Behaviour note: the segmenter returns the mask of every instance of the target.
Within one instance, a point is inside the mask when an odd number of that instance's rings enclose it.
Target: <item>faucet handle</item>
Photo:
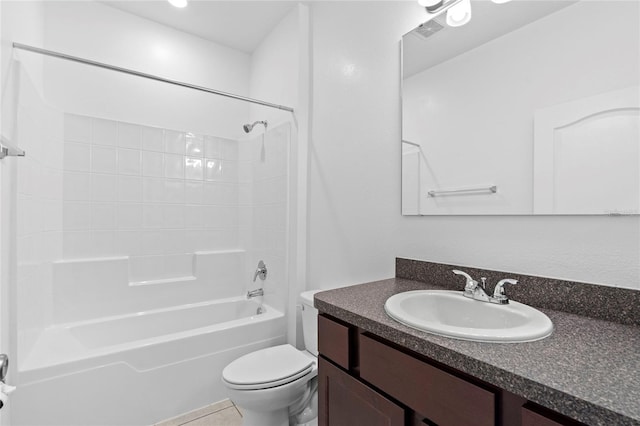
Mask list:
[[[483,289],[486,289],[486,282],[487,278],[485,277],[481,277],[481,283],[482,281],[481,285]]]
[[[473,280],[473,278],[468,274],[462,271],[458,270],[452,270],[453,273],[457,275],[461,275],[466,278],[465,290],[473,290],[477,287],[478,283],[477,281]]]
[[[514,285],[518,283],[518,281],[514,279],[501,279],[496,285],[494,289],[493,298],[500,301],[507,301],[503,303],[508,303],[508,299],[505,294],[504,289],[504,285],[506,284],[510,284]]]

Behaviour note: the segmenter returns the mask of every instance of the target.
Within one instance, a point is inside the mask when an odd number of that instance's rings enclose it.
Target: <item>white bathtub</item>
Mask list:
[[[226,398],[225,390],[220,381],[221,370],[236,357],[252,351],[285,342],[285,320],[283,314],[264,304],[264,312],[257,315],[258,303],[238,297],[144,312],[52,326],[43,331],[18,369],[18,389],[12,399],[12,425],[148,425]]]

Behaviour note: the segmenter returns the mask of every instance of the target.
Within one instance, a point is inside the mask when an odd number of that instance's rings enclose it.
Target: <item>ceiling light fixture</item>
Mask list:
[[[443,0],[418,0],[418,3],[422,6],[428,11],[426,12],[432,13],[438,10],[443,4]]]
[[[470,0],[463,0],[449,9],[448,9],[446,17],[446,23],[452,27],[456,27],[464,25],[468,23],[471,19],[472,12],[471,9],[471,4]]]
[[[432,19],[439,15],[446,13],[446,23],[450,26],[455,27],[464,25],[470,21],[472,16],[471,5],[471,0],[418,0],[419,5],[423,6],[430,15]],[[490,0],[494,3],[501,4],[509,2],[512,0]]]
[[[168,0],[169,3],[175,7],[179,8],[183,8],[187,6],[188,3],[187,0]]]

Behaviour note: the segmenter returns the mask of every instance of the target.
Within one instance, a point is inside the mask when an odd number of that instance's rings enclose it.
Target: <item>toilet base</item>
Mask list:
[[[247,410],[246,408],[240,407],[243,416],[242,423],[243,426],[289,426],[289,414],[287,408],[271,411],[257,411]]]

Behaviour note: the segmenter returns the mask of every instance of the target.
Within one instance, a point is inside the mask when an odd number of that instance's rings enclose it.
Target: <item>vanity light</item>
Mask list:
[[[447,25],[452,27],[456,27],[464,25],[470,21],[472,13],[471,10],[471,4],[470,0],[463,0],[453,6],[447,11],[446,20]]]
[[[187,6],[187,0],[168,0],[169,3],[175,7],[179,8],[183,8]]]
[[[422,6],[426,8],[427,12],[432,13],[440,8],[443,4],[443,0],[418,0],[418,3]]]

